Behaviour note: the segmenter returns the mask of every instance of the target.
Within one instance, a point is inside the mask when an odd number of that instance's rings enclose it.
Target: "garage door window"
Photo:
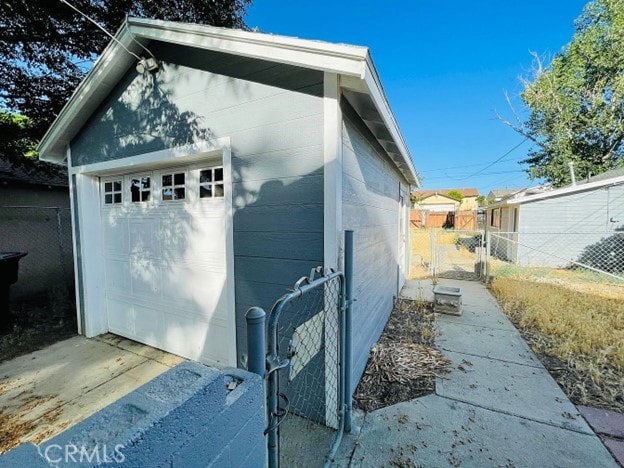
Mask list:
[[[115,180],[113,181],[104,181],[104,205],[121,204],[122,202],[122,180]]]
[[[149,201],[151,196],[151,183],[149,175],[144,177],[139,177],[131,178],[130,188],[131,192],[131,199],[132,203],[145,202]]]
[[[184,172],[180,172],[178,173],[164,174],[161,181],[162,185],[162,200],[165,201],[181,200],[185,199],[186,194],[185,185],[185,181],[186,177]]]
[[[199,192],[200,198],[209,198],[222,197],[224,196],[223,173],[223,169],[221,166],[212,168],[200,170],[199,185]]]

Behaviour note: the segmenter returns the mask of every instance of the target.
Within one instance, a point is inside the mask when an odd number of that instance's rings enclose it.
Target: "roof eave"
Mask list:
[[[422,185],[420,178],[414,166],[412,158],[389,104],[379,77],[371,58],[370,54],[367,54],[365,72],[363,79],[368,92],[379,111],[386,126],[399,150],[404,168],[399,167],[410,184],[420,188]]]
[[[387,100],[367,48],[363,47],[328,43],[200,25],[134,18],[129,18],[120,28],[115,36],[118,41],[111,41],[93,67],[74,92],[38,145],[41,160],[64,165],[69,144],[84,123],[86,117],[90,115],[112,89],[136,59],[122,48],[140,54],[141,49],[136,41],[146,42],[151,40],[164,41],[180,45],[224,52],[257,59],[270,59],[283,63],[336,73],[343,76],[361,80],[378,110],[400,154],[388,153],[410,184],[420,187],[421,183],[406,145]]]
[[[546,192],[523,197],[521,197],[515,200],[515,204],[520,204],[532,202],[555,197],[568,195],[614,185],[619,185],[624,184],[624,176],[619,176],[613,178],[592,182],[570,186],[552,190]]]

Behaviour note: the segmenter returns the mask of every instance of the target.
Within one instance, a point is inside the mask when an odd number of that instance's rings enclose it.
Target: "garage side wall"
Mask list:
[[[565,266],[568,260],[578,260],[586,249],[624,228],[624,184],[571,194],[566,196],[548,198],[528,203],[522,204],[519,230],[518,263],[528,266],[549,266],[556,267]]]
[[[397,294],[399,277],[397,273],[399,250],[399,186],[407,183],[378,146],[374,144],[368,130],[350,107],[343,104],[343,198],[343,229],[354,231],[354,263],[353,296],[356,301],[353,305],[353,368],[352,381],[357,384],[365,368],[370,348],[377,341],[383,330],[393,307],[393,299]]]
[[[152,42],[148,47],[163,64],[156,74],[139,75],[131,68],[72,144],[72,164],[83,165],[127,157],[130,165],[132,156],[207,140],[230,137],[232,153],[234,257],[238,359],[241,365],[245,354],[245,311],[252,306],[263,306],[266,310],[301,277],[323,262],[323,74],[312,70],[221,53]]]

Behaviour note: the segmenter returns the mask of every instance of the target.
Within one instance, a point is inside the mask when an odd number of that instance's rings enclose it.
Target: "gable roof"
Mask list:
[[[442,189],[422,190],[418,190],[413,192],[413,194],[422,199],[424,199],[436,195],[440,195],[448,197],[449,192],[454,191],[459,192],[462,196],[467,197],[477,197],[479,194],[477,188],[457,188],[455,189]]]
[[[606,187],[624,184],[624,174],[620,175],[620,170],[614,170],[611,176],[603,178],[596,177],[599,180],[590,180],[583,183],[561,187],[556,189],[541,191],[528,191],[520,196],[512,198],[508,198],[500,202],[490,206],[521,204],[528,203],[551,198],[559,197],[592,190],[599,189]]]
[[[617,168],[602,173],[581,181],[578,181],[578,184],[581,184],[595,182],[603,180],[606,180],[621,176],[624,176],[624,166]]]
[[[523,188],[518,188],[516,189],[493,189],[488,193],[487,198],[489,200],[495,200],[504,198],[522,192]]]
[[[25,159],[22,165],[15,165],[0,156],[0,182],[16,182],[22,184],[42,185],[47,186],[64,187],[68,187],[68,176],[66,171],[61,167],[43,162]]]
[[[38,149],[43,160],[62,164],[66,159],[66,149],[87,119],[105,99],[128,69],[135,65],[136,59],[124,49],[139,55],[144,53],[142,46],[153,40],[298,66],[338,74],[345,96],[397,167],[411,184],[420,186],[420,180],[403,137],[388,102],[368,49],[364,47],[324,42],[202,25],[138,18],[127,18],[92,69],[78,87],[40,142]]]

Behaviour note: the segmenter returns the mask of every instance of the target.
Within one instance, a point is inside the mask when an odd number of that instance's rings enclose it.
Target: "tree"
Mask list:
[[[26,137],[36,142],[40,139],[109,41],[108,37],[93,24],[59,0],[0,0],[0,110],[27,118],[28,125],[0,125],[0,141]],[[239,28],[246,28],[243,17],[252,0],[224,0],[216,1],[194,0],[69,0],[72,4],[110,31],[116,31],[127,15]],[[5,157],[20,157],[14,154],[5,154]],[[14,132],[21,127],[19,136]]]
[[[568,161],[574,161],[577,178],[594,175],[624,164],[624,0],[596,0],[587,4],[581,15],[576,21],[573,39],[564,50],[556,55],[548,66],[544,67],[544,60],[534,53],[535,69],[532,79],[522,79],[524,89],[520,96],[529,113],[528,118],[523,122],[512,106],[514,122],[499,117],[502,121],[535,144],[524,161],[520,161],[529,165],[528,172],[531,178],[543,178],[557,187],[570,183]]]
[[[488,201],[486,197],[484,195],[480,195],[476,197],[476,201],[477,201],[479,207],[484,207],[488,205]]]
[[[448,197],[460,202],[462,201],[464,197],[463,196],[458,190],[452,189],[453,190],[449,190],[449,192],[447,194]]]

